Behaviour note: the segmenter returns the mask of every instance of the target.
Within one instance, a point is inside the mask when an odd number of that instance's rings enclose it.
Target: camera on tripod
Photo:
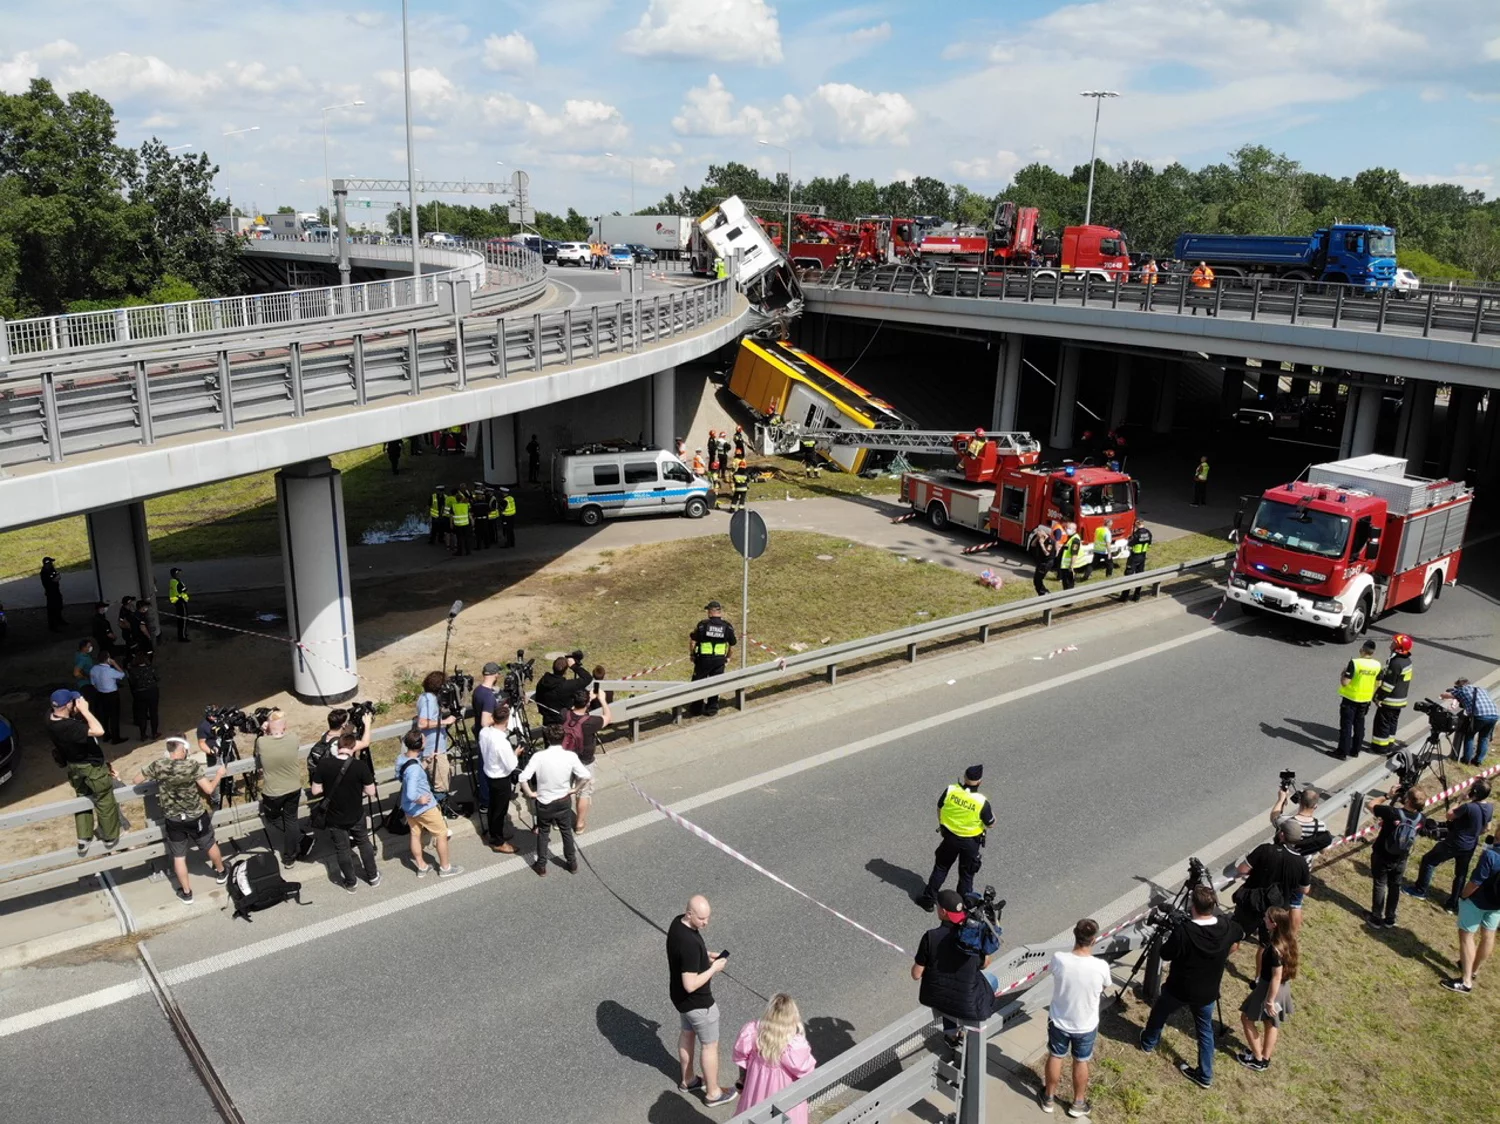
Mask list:
[[[1195,857],[1190,857],[1188,876],[1181,891],[1171,900],[1155,903],[1143,922],[1152,932],[1152,939],[1158,940],[1175,927],[1189,920],[1190,912],[1183,906],[1195,886],[1203,885],[1213,888],[1213,879],[1207,867]],[[1282,771],[1282,788],[1289,791],[1288,780],[1295,785],[1295,774],[1291,771]]]
[[[454,672],[444,682],[439,691],[439,701],[441,709],[456,718],[462,719],[464,715],[465,699],[472,693],[474,684],[473,676],[464,672],[455,666]]]
[[[354,701],[347,706],[348,723],[361,737],[368,731],[368,718],[374,715],[376,711],[375,703],[367,701]]]
[[[503,687],[504,696],[514,710],[524,711],[526,699],[526,684],[534,679],[535,658],[527,659],[524,649],[517,649],[516,660],[506,663]],[[574,655],[581,658],[581,652]]]
[[[1430,698],[1425,698],[1413,704],[1414,710],[1427,716],[1429,724],[1429,737],[1451,734],[1457,730],[1459,725],[1459,715],[1441,703]]]
[[[1386,768],[1396,776],[1396,787],[1395,798],[1398,802],[1418,783],[1423,772],[1432,761],[1432,752],[1427,746],[1420,749],[1402,749],[1391,755],[1386,762]]]
[[[986,885],[982,893],[970,892],[964,896],[965,920],[961,923],[957,940],[959,947],[966,952],[984,957],[991,956],[1000,949],[1003,932],[1000,921],[1007,903],[1005,899],[996,899],[996,889],[991,885]]]

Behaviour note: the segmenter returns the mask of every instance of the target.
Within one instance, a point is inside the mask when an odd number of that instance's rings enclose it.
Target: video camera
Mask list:
[[[369,724],[367,719],[375,714],[376,710],[375,703],[368,701],[356,701],[349,704],[347,708],[348,716],[348,725],[354,728],[358,735],[363,736],[367,733]]]
[[[1157,938],[1190,919],[1191,914],[1183,905],[1191,891],[1198,885],[1206,885],[1213,889],[1213,879],[1207,867],[1197,857],[1190,857],[1188,876],[1181,891],[1172,901],[1154,903],[1144,922]],[[1284,789],[1288,776],[1295,782],[1295,778],[1291,771],[1282,771]]]
[[[1386,762],[1386,768],[1396,776],[1396,788],[1395,799],[1399,801],[1420,779],[1423,772],[1432,761],[1431,751],[1424,747],[1420,749],[1402,749],[1391,755]]]
[[[1460,715],[1432,698],[1425,698],[1413,704],[1414,710],[1427,716],[1429,724],[1429,737],[1455,733],[1459,726]]]
[[[440,708],[456,718],[463,719],[466,699],[473,693],[474,677],[456,666],[454,672],[445,680],[438,693]]]
[[[524,649],[517,649],[516,660],[506,663],[503,685],[504,696],[514,710],[524,711],[526,699],[526,690],[525,685],[533,680],[535,675],[535,658],[527,659]],[[573,655],[581,661],[582,653],[576,651]]]
[[[262,734],[270,713],[271,707],[256,707],[249,715],[239,708],[211,705],[205,708],[204,716],[210,727],[210,737],[215,748],[219,764],[228,765],[241,759],[235,737],[242,733],[253,737]],[[218,808],[226,798],[232,802],[235,782],[235,777],[227,776],[221,780],[218,791],[211,800],[212,807]],[[244,779],[246,801],[255,799],[258,793],[258,785],[253,773],[246,773]]]
[[[982,894],[972,891],[964,896],[965,920],[960,924],[957,940],[958,946],[965,952],[983,957],[991,956],[1001,948],[1003,932],[1000,922],[1003,911],[1007,903],[1005,899],[996,900],[996,889],[991,885],[986,885]]]

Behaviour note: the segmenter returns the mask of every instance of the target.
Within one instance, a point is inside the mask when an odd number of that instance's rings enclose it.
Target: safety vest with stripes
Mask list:
[[[1390,707],[1403,707],[1407,705],[1409,688],[1413,675],[1412,662],[1409,656],[1397,654],[1390,657],[1383,671],[1378,688],[1380,705]]]
[[[1060,563],[1063,568],[1072,568],[1076,557],[1082,551],[1082,542],[1080,534],[1074,533],[1065,540],[1062,549]]]
[[[451,504],[451,514],[454,527],[467,527],[470,523],[470,504],[466,501],[454,499]]]
[[[447,497],[442,493],[434,492],[431,497],[430,504],[430,517],[439,517],[445,513],[446,501]]]
[[[980,835],[985,829],[980,815],[988,800],[985,796],[958,784],[949,784],[940,813],[940,825],[954,835],[967,838]]]
[[[1095,531],[1093,546],[1093,554],[1098,555],[1107,555],[1110,551],[1112,544],[1112,533],[1107,526],[1101,525]]]
[[[1357,703],[1367,703],[1371,701],[1375,693],[1377,681],[1382,671],[1380,663],[1372,658],[1357,657],[1350,661],[1350,683],[1340,685],[1339,693],[1344,698]]]
[[[172,578],[169,583],[169,602],[173,604],[180,602],[186,602],[190,599],[185,584],[176,578]]]
[[[503,505],[501,510],[501,514],[507,517],[514,516],[517,510],[516,501],[513,495],[506,495],[503,499]]]

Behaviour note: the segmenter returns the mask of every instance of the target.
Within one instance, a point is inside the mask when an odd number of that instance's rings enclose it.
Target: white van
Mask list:
[[[585,526],[596,526],[603,518],[662,513],[680,513],[691,519],[706,516],[714,500],[711,481],[695,475],[674,453],[637,446],[598,444],[556,451],[552,458],[551,485],[554,508],[567,517],[577,519]]]

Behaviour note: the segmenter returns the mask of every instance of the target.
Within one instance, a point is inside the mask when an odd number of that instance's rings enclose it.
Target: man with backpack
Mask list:
[[[1292,795],[1292,787],[1288,785],[1280,788],[1269,817],[1272,827],[1278,829],[1284,820],[1290,819],[1300,827],[1301,838],[1295,849],[1310,863],[1312,858],[1332,844],[1333,837],[1327,825],[1314,814],[1323,794],[1309,785],[1296,793],[1295,812],[1288,814],[1285,810]],[[1300,929],[1305,892],[1298,888],[1285,906],[1290,910],[1292,933],[1297,933]]]
[[[1459,906],[1458,918],[1461,977],[1441,980],[1443,987],[1460,994],[1470,994],[1479,969],[1493,951],[1500,922],[1500,845],[1493,844],[1493,840],[1482,857],[1472,877],[1462,890]]]
[[[1366,922],[1373,928],[1394,928],[1401,895],[1401,885],[1408,859],[1422,821],[1422,810],[1426,803],[1425,792],[1414,786],[1404,792],[1396,785],[1386,796],[1373,799],[1369,805],[1370,813],[1380,824],[1380,831],[1370,849],[1370,862],[1373,885],[1372,906]]]
[[[608,702],[601,696],[596,683],[593,692],[581,689],[575,692],[571,708],[564,714],[563,725],[562,747],[575,753],[591,774],[578,790],[574,833],[583,833],[586,829],[594,788],[594,771],[598,732],[613,719]],[[600,713],[591,713],[591,708],[598,706]]]
[[[380,884],[381,876],[376,866],[374,849],[365,820],[365,800],[374,798],[377,791],[372,764],[360,754],[360,736],[349,730],[341,734],[334,750],[323,758],[311,776],[311,796],[323,798],[313,819],[328,829],[339,869],[341,886],[349,893],[354,893],[357,886],[354,869],[351,842],[359,851],[365,881],[372,888]]]
[[[1448,833],[1422,858],[1415,883],[1407,887],[1407,893],[1413,897],[1426,898],[1435,867],[1451,860],[1455,863],[1451,892],[1444,907],[1447,912],[1458,912],[1471,862],[1482,837],[1493,816],[1493,806],[1487,802],[1491,792],[1490,782],[1481,776],[1471,787],[1468,800],[1448,811]]]
[[[1275,840],[1255,848],[1236,869],[1247,879],[1235,896],[1234,920],[1244,932],[1262,943],[1266,942],[1265,913],[1272,907],[1289,907],[1294,898],[1300,905],[1310,888],[1311,879],[1309,863],[1299,850],[1303,837],[1302,825],[1294,817],[1285,817],[1277,823]]]

